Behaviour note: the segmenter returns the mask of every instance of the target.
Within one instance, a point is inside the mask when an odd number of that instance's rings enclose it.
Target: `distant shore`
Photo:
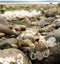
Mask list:
[[[28,2],[24,1],[26,2],[14,1],[0,1],[0,4],[51,4],[49,3],[55,4],[60,3],[60,2]]]

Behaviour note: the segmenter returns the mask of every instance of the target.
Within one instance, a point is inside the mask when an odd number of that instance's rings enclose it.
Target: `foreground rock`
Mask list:
[[[10,48],[12,49],[0,50],[0,63],[3,64],[30,64],[30,63],[26,55],[19,50],[18,49],[14,49]]]

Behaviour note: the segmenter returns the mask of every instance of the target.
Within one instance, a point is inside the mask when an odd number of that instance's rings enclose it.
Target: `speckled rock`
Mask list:
[[[15,49],[9,48],[11,49],[1,50],[0,55],[0,63],[5,64],[30,64],[30,62],[25,54],[21,51],[17,49]]]

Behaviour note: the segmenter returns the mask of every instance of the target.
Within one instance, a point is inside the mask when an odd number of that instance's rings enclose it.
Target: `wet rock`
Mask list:
[[[1,50],[0,55],[0,62],[3,64],[8,64],[6,63],[10,64],[12,63],[15,64],[30,64],[30,62],[26,55],[21,51],[17,49],[15,49],[9,48],[11,49]]]
[[[45,16],[48,17],[55,17],[56,14],[58,14],[58,10],[54,8],[53,9],[49,9],[45,11]]]
[[[55,37],[57,42],[60,41],[60,28],[58,29],[53,31],[47,34],[48,35],[44,38],[47,39],[50,37]]]
[[[45,63],[48,64],[59,64],[60,62],[60,44],[59,46],[51,48],[50,51],[50,56],[45,59],[44,59],[42,63],[45,64]]]

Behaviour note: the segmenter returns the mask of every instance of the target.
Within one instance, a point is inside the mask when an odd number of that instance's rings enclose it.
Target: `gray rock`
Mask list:
[[[46,35],[45,39],[48,39],[50,37],[55,37],[56,39],[56,41],[60,41],[60,28],[51,32]]]
[[[55,28],[60,28],[60,19],[56,19],[54,22],[55,26]]]
[[[5,45],[3,44],[8,44],[12,46],[16,46],[17,40],[14,38],[9,38],[11,39],[1,40],[0,42],[0,46]]]
[[[51,22],[55,19],[51,18],[43,18],[39,21],[41,22],[38,22],[38,25],[41,27],[47,26],[47,25],[51,24]]]
[[[3,64],[7,63],[5,64],[9,63],[8,64],[14,63],[12,64],[30,64],[30,62],[26,55],[21,51],[17,49],[15,49],[9,48],[11,49],[1,50],[0,55],[0,62]]]
[[[6,19],[0,17],[0,24],[3,24],[9,27],[11,27],[11,26]]]

